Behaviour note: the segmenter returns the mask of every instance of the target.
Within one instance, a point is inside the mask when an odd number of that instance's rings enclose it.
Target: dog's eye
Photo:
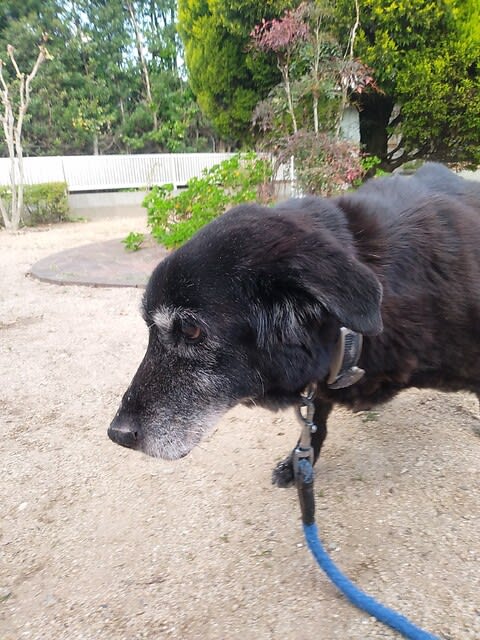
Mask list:
[[[199,341],[202,336],[202,331],[200,327],[189,322],[182,321],[181,326],[181,332],[184,338],[187,342],[194,343]]]

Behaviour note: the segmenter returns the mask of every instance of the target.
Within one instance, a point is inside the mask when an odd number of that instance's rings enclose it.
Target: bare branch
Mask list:
[[[354,55],[354,46],[358,29],[360,25],[360,15],[359,0],[355,0],[355,6],[356,16],[354,24],[352,27],[350,34],[346,52],[345,57],[349,56],[350,59],[353,59]]]
[[[392,129],[402,122],[403,118],[401,111],[400,110],[399,114],[388,123],[389,128],[393,128]]]
[[[16,73],[16,75],[18,79],[23,79],[21,78],[25,76],[24,75],[20,70],[14,56],[14,48],[11,44],[7,46],[7,50],[8,56],[9,56]]]
[[[401,155],[394,159],[392,155],[402,147],[402,142],[395,149],[388,153],[386,159],[390,170],[394,170],[404,164],[405,162],[414,160],[418,158],[424,157],[426,152],[426,147],[425,145],[420,148],[414,152],[409,152],[403,151]]]
[[[25,84],[25,98],[26,106],[27,108],[30,101],[30,87],[31,83],[37,74],[41,64],[47,59],[49,55],[46,47],[42,45],[43,46],[39,46],[39,53],[37,57],[36,61],[29,75],[27,76]]]
[[[3,73],[4,62],[0,58],[0,81],[3,87],[3,91],[7,93],[8,95],[8,87],[4,78]],[[2,96],[3,98],[3,93]]]

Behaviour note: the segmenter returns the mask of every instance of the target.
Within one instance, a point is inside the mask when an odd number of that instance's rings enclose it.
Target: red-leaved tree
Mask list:
[[[355,145],[340,139],[343,114],[351,96],[370,90],[377,90],[371,70],[354,56],[354,45],[360,21],[359,3],[355,0],[356,14],[348,42],[344,50],[331,34],[334,15],[332,0],[324,0],[319,2],[302,3],[297,9],[285,12],[281,18],[265,21],[256,26],[251,34],[252,46],[257,50],[275,55],[282,79],[281,90],[285,97],[282,108],[279,89],[275,88],[267,99],[258,104],[253,115],[253,123],[267,137],[269,149],[284,161],[291,155],[295,160],[297,180],[302,192],[330,194],[357,180],[362,174],[359,151]],[[282,112],[288,113],[290,125],[282,130]],[[324,106],[322,123],[319,108],[320,100]],[[311,103],[311,114],[306,109],[307,103]],[[297,126],[301,113],[302,127]]]
[[[279,19],[265,20],[255,27],[251,33],[253,47],[264,52],[272,52],[276,55],[278,67],[280,71],[287,101],[288,109],[291,118],[294,134],[298,131],[297,123],[290,79],[292,62],[302,42],[307,39],[309,32],[308,26],[304,21],[304,4],[291,11],[286,11],[283,17]]]

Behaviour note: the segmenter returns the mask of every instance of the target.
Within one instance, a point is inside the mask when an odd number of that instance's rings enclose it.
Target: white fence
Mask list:
[[[49,182],[66,182],[70,192],[118,190],[132,188],[148,188],[154,185],[173,183],[176,188],[186,185],[187,181],[193,177],[200,177],[204,169],[210,168],[235,154],[225,153],[188,153],[181,154],[116,155],[94,156],[62,156],[28,157],[24,158],[25,184],[35,184]],[[0,185],[8,185],[10,181],[10,159],[0,157]]]
[[[190,178],[201,176],[203,170],[211,167],[235,155],[230,153],[187,153],[181,154],[116,155],[94,156],[62,156],[28,157],[24,158],[25,184],[35,184],[49,182],[67,182],[69,193],[78,193],[92,191],[116,191],[124,189],[147,189],[154,185],[173,183],[175,188],[185,186]],[[276,177],[277,181],[287,183],[294,187],[295,175],[293,163],[280,167]],[[0,185],[9,185],[10,159],[0,157]],[[480,179],[480,172],[466,172],[460,172],[465,178]]]

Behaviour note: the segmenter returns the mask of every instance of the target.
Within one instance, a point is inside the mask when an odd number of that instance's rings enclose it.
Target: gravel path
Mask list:
[[[298,429],[292,412],[276,414],[239,408],[228,414],[208,441],[183,460],[173,463],[150,459],[110,444],[105,431],[124,391],[143,354],[147,336],[137,309],[142,292],[134,289],[100,289],[42,283],[24,276],[32,263],[58,250],[119,237],[139,228],[138,219],[117,219],[76,223],[10,236],[0,231],[0,400],[2,496],[0,506],[0,640],[125,640],[174,638],[192,640],[336,640],[391,639],[399,637],[348,605],[319,572],[303,543],[295,492],[270,486],[271,467],[294,445]],[[316,482],[319,527],[335,561],[362,587],[444,640],[480,639],[480,443],[477,399],[469,394],[442,394],[411,390],[375,412],[354,415],[335,411]]]

